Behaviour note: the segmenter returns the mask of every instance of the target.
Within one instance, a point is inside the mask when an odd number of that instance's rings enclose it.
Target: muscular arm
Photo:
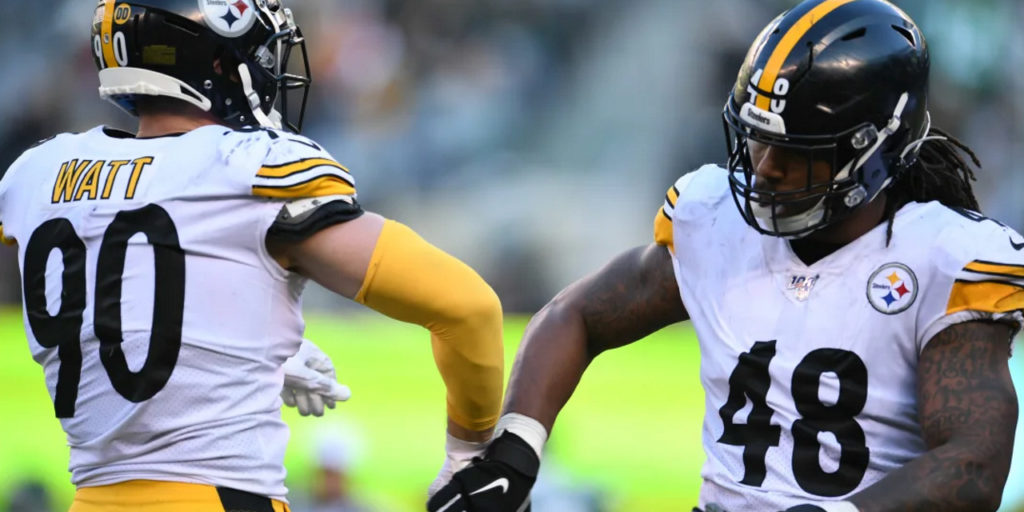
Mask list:
[[[918,391],[919,417],[928,451],[850,499],[863,512],[890,511],[921,511],[936,512],[997,510],[1009,470],[1018,411],[1015,391],[1010,378],[1007,359],[1010,328],[1002,324],[981,322],[967,322],[946,328],[932,339],[921,355],[918,370]]]
[[[295,242],[270,240],[267,247],[281,265],[310,278],[327,288],[395,319],[424,326],[430,331],[435,361],[448,390],[448,432],[459,439],[477,441],[488,439],[498,416],[501,401],[503,365],[501,304],[493,291],[471,268],[423,240],[410,229],[370,212],[356,219],[325,228],[305,239]]]
[[[513,367],[507,392],[506,412],[516,412],[537,419],[550,432],[556,416],[572,394],[589,362],[602,351],[631,343],[663,327],[688,318],[678,291],[668,250],[662,246],[654,244],[630,250],[620,255],[599,271],[569,286],[544,307],[529,323]]]

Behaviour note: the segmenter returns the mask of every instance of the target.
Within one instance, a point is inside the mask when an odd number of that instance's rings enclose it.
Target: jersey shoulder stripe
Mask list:
[[[266,185],[254,184],[252,188],[253,194],[257,196],[274,198],[293,199],[341,195],[350,196],[355,196],[356,192],[354,187],[348,182],[333,175],[323,175],[312,177],[303,181],[291,184],[282,184]]]
[[[673,185],[666,192],[665,199],[654,220],[654,243],[668,247],[674,251],[673,245],[673,221],[676,207],[680,200],[680,197],[686,193],[688,187],[695,177],[707,168],[716,166],[704,166],[699,169],[679,177]]]
[[[1024,265],[980,260],[974,260],[966,265],[956,277],[951,290],[946,313],[951,314],[956,312],[969,310],[993,313],[1003,313],[1018,310],[1024,310]]]
[[[251,182],[252,194],[256,196],[283,199],[297,199],[344,195],[356,198],[355,179],[347,168],[339,163],[325,150],[307,138],[292,134],[286,136],[272,132],[267,153]]]
[[[975,281],[956,280],[953,285],[946,311],[947,315],[962,311],[978,311],[990,313],[1003,313],[1024,310],[1024,286],[1008,282],[995,280]]]
[[[257,177],[269,179],[283,179],[287,178],[316,169],[322,171],[333,172],[347,182],[354,185],[354,181],[347,168],[333,160],[327,158],[318,157],[314,158],[307,158],[296,161],[283,164],[273,165],[265,165],[257,172]]]

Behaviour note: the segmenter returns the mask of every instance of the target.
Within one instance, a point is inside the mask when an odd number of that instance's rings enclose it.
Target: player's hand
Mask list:
[[[488,445],[488,441],[480,442],[473,442],[457,438],[448,433],[445,445],[445,460],[437,476],[428,489],[428,497],[433,496],[443,487],[450,482],[453,475],[470,464],[474,458],[482,457]]]
[[[482,458],[475,458],[470,465],[455,473],[449,482],[429,499],[427,506],[428,512],[520,512],[528,509],[530,490],[534,483],[539,469],[539,459],[534,449],[516,434],[505,431],[489,444]]]
[[[281,396],[286,406],[296,407],[301,416],[322,416],[325,407],[334,409],[336,401],[346,401],[352,394],[348,387],[337,382],[335,370],[331,359],[312,342],[304,338],[297,353],[283,363],[285,378]]]

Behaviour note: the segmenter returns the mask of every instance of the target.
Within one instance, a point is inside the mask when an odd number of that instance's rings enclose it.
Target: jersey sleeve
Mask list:
[[[945,238],[944,244],[952,246],[936,258],[943,293],[929,293],[925,305],[925,323],[918,343],[922,351],[931,338],[950,325],[966,321],[979,320],[1002,322],[1013,326],[1016,335],[1024,324],[1024,238],[1012,229],[987,219]]]
[[[15,245],[16,239],[12,236],[10,228],[5,235],[3,223],[6,217],[16,214],[17,207],[14,204],[14,198],[10,197],[14,194],[14,188],[13,184],[18,174],[18,169],[25,167],[31,155],[35,153],[36,149],[54,137],[35,143],[18,157],[7,169],[0,169],[0,244],[7,245]]]
[[[272,236],[296,239],[305,238],[328,226],[352,220],[362,215],[363,211],[357,200],[355,181],[348,169],[339,163],[325,150],[310,139],[297,135],[268,131],[271,141],[269,149],[251,183],[252,195],[281,201],[283,205],[279,214],[269,231]]]

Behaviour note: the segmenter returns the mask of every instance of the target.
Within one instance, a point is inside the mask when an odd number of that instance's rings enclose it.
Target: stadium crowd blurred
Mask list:
[[[315,81],[305,130],[354,172],[364,205],[404,221],[475,267],[495,286],[508,311],[532,312],[557,290],[628,245],[647,242],[649,225],[667,182],[700,164],[724,159],[719,113],[749,39],[786,0],[292,0],[307,37]],[[907,0],[899,3],[924,27],[933,54],[932,118],[978,151],[984,165],[977,188],[986,212],[1019,229],[1024,228],[1024,208],[1014,192],[1024,189],[1024,175],[1013,170],[1024,155],[1024,103],[1018,94],[1024,84],[1024,36],[1015,28],[1024,17],[1024,4],[1010,0]],[[92,1],[21,2],[0,0],[0,23],[0,117],[0,169],[34,141],[62,130],[83,130],[102,122],[131,130],[132,119],[96,98],[97,82],[87,35]],[[18,302],[12,251],[0,252],[0,302]],[[328,295],[310,294],[309,307],[339,307]]]
[[[725,160],[720,112],[750,38],[779,10],[797,2],[785,0],[289,0],[308,39],[314,82],[304,133],[319,141],[356,176],[361,201],[370,209],[401,220],[479,270],[496,289],[508,312],[533,312],[556,291],[626,247],[650,241],[652,220],[668,183],[703,163]],[[1024,231],[1024,175],[1014,167],[1024,159],[1024,59],[1024,2],[1013,0],[897,0],[928,35],[933,61],[931,109],[934,122],[975,149],[984,164],[976,187],[984,212]],[[95,3],[88,0],[0,1],[0,171],[32,143],[60,131],[80,131],[101,123],[132,130],[134,120],[99,99],[88,29]],[[14,250],[0,247],[0,305],[20,303],[19,281]],[[307,294],[307,308],[346,309],[335,298],[314,292]],[[28,487],[22,500],[42,491]]]

